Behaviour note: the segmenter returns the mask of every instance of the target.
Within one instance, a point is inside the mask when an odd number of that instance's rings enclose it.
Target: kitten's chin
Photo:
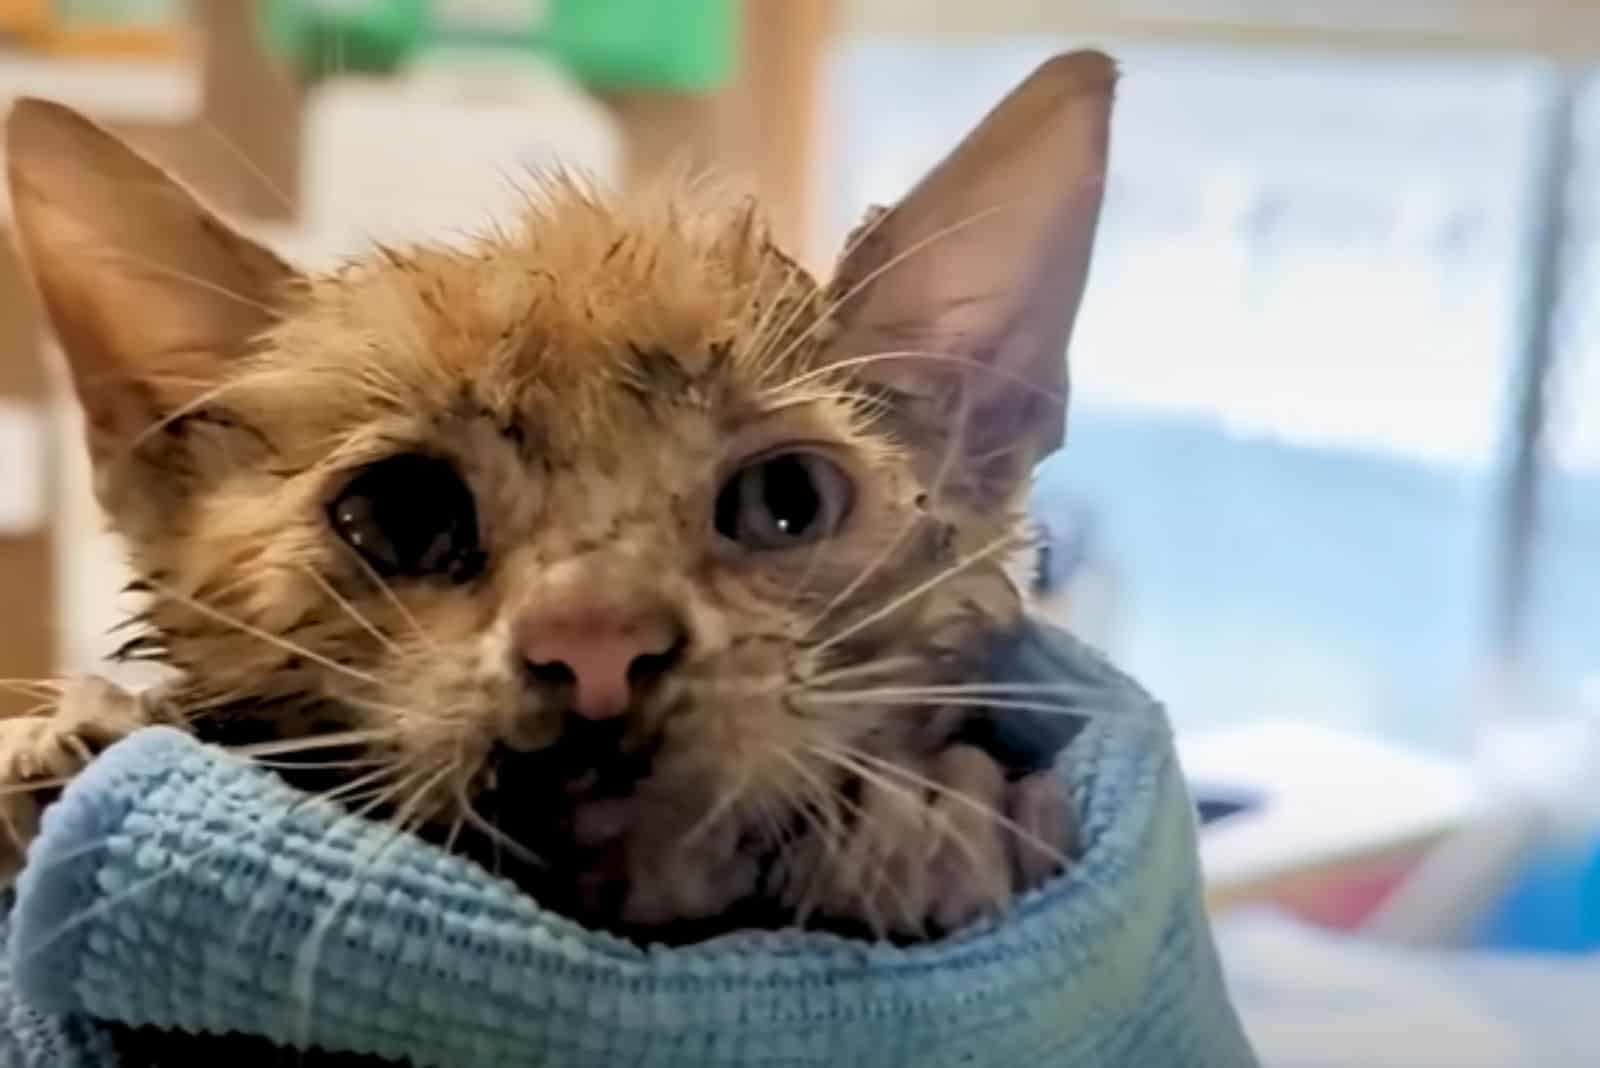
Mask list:
[[[744,929],[785,926],[780,908],[761,902],[758,887],[770,860],[756,836],[733,834],[698,835],[691,832],[706,810],[690,812],[659,800],[658,795],[681,798],[694,791],[649,787],[652,752],[620,753],[602,762],[578,761],[558,747],[534,753],[497,752],[491,760],[484,787],[472,798],[473,817],[458,824],[449,819],[429,825],[418,833],[512,884],[542,906],[591,930],[609,933],[640,944],[684,945]]]
[[[618,843],[586,847],[573,838],[521,838],[513,850],[499,835],[510,836],[503,827],[494,836],[475,829],[459,833],[451,849],[513,885],[545,909],[568,918],[588,930],[607,933],[641,945],[687,945],[742,930],[783,928],[793,921],[775,901],[764,901],[747,880],[730,896],[704,883],[705,878],[720,879],[726,875],[727,867],[663,873],[660,881],[641,882]],[[768,865],[759,858],[749,858],[751,870],[759,872]],[[438,842],[437,831],[426,836]],[[684,878],[694,883],[685,891]]]

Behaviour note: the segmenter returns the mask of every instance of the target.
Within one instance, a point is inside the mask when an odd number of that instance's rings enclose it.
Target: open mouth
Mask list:
[[[683,945],[742,930],[806,927],[865,937],[915,938],[915,934],[868,925],[864,916],[882,920],[882,908],[863,899],[861,911],[835,899],[816,909],[805,890],[807,848],[831,836],[847,835],[865,807],[860,802],[861,773],[842,769],[837,780],[812,784],[837,794],[838,811],[817,812],[800,801],[789,811],[765,807],[734,817],[718,802],[717,786],[684,775],[661,734],[630,733],[625,716],[596,721],[572,715],[552,744],[527,752],[503,744],[490,751],[472,785],[451,809],[417,828],[416,835],[506,880],[542,907],[592,930],[607,932],[640,944]],[[1083,724],[1077,716],[1002,709],[977,713],[937,727],[946,744],[970,745],[995,760],[1011,783],[1047,767]],[[312,761],[303,769],[279,769],[296,787],[317,793],[340,786]],[[713,846],[700,835],[714,825]]]
[[[625,919],[625,905],[631,886],[623,838],[640,808],[640,787],[652,773],[661,739],[624,739],[620,721],[577,724],[551,746],[531,753],[500,747],[490,755],[478,792],[471,799],[476,818],[453,827],[429,826],[418,833],[514,884],[543,907],[594,930],[605,931],[640,943],[687,944],[735,930],[782,926],[785,919],[776,908],[753,900],[741,902],[711,918],[639,924]]]
[[[620,844],[614,835],[596,834],[591,826],[597,815],[623,807],[650,773],[657,743],[624,748],[620,722],[579,722],[553,745],[530,753],[499,747],[490,755],[479,790],[471,800],[477,818],[462,826],[450,848],[514,883],[546,907],[594,927],[617,929],[627,886]]]

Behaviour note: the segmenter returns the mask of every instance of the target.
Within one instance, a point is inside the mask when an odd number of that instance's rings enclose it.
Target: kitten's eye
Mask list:
[[[335,531],[384,577],[443,574],[461,582],[475,574],[482,564],[473,497],[455,468],[444,460],[407,453],[380,461],[357,473],[329,507],[329,519]]]
[[[720,535],[748,549],[759,551],[781,550],[828,538],[838,531],[853,502],[854,488],[845,473],[832,461],[810,452],[789,452],[762,457],[738,470],[720,489],[715,506],[714,526]]]

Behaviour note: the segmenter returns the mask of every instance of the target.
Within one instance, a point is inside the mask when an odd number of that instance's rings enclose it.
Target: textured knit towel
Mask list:
[[[466,862],[297,794],[267,772],[166,729],[151,728],[112,747],[52,806],[18,885],[8,947],[13,1023],[0,1042],[0,1067],[111,1065],[88,1019],[269,1037],[285,1045],[371,1053],[429,1068],[632,1065],[653,1068],[908,1066],[1142,1068],[1254,1068],[1256,1063],[1226,995],[1199,892],[1192,812],[1160,707],[1092,652],[1062,633],[1034,628],[1007,654],[1010,679],[1069,683],[1088,722],[1068,754],[1086,852],[1068,873],[1025,900],[1003,922],[985,923],[934,945],[901,949],[797,932],[731,935],[691,948],[645,950],[577,928]]]

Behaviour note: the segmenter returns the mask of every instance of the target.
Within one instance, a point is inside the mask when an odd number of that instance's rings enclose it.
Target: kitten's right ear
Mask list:
[[[88,423],[90,452],[98,464],[121,454],[155,421],[174,412],[219,382],[228,362],[276,318],[273,307],[294,272],[276,256],[230,229],[160,168],[78,113],[51,102],[25,98],[15,103],[6,122],[8,185],[22,255],[39,291],[49,322],[65,352]]]
[[[891,415],[930,481],[943,478],[947,459],[954,459],[945,482],[990,503],[1015,503],[1035,463],[1062,442],[1069,339],[1089,270],[1107,165],[1116,65],[1104,54],[1080,51],[1046,61],[994,107],[960,144],[892,208],[868,220],[852,240],[831,286],[840,329],[826,358],[858,366],[857,375],[887,389],[897,398]]]

